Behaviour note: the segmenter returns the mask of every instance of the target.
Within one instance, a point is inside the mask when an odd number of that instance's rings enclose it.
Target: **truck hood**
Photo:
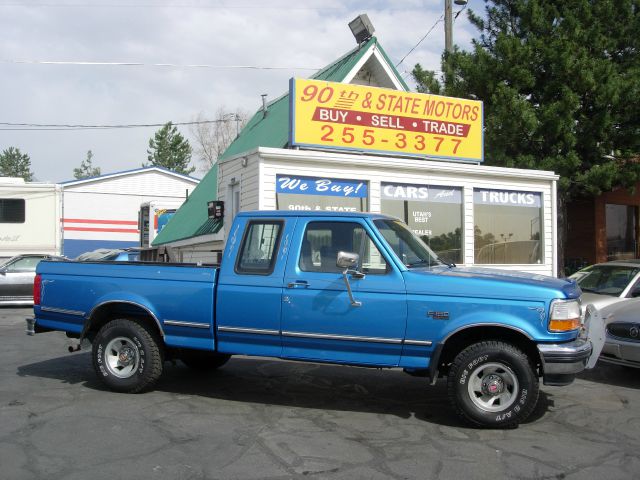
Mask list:
[[[582,292],[575,281],[522,272],[478,267],[443,267],[421,268],[411,269],[405,272],[405,280],[408,293],[423,293],[451,295],[452,291],[458,296],[472,296],[485,298],[526,299],[533,299],[545,301],[555,298],[579,298]]]

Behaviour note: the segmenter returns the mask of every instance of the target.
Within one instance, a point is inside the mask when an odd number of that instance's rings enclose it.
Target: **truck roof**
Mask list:
[[[391,219],[396,220],[396,218],[391,216],[378,213],[364,212],[338,212],[328,211],[298,210],[293,211],[285,210],[261,210],[259,211],[243,211],[238,213],[238,216],[245,217],[303,217],[307,216],[320,217],[341,217],[352,218]]]

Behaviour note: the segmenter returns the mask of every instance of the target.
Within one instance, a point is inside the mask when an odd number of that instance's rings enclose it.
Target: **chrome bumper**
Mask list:
[[[604,344],[605,333],[603,320],[600,314],[592,305],[587,305],[583,327],[578,338],[571,342],[559,344],[538,344],[538,349],[542,364],[543,380],[545,385],[566,385],[571,383],[576,375],[586,369],[594,368]]]

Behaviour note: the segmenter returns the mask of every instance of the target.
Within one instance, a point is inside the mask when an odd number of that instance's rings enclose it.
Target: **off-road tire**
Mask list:
[[[209,371],[217,369],[223,366],[230,359],[231,355],[220,354],[213,352],[185,349],[180,350],[180,359],[185,365],[191,369],[199,371]]]
[[[142,322],[131,319],[114,319],[105,324],[98,332],[93,342],[92,349],[92,358],[95,371],[99,379],[110,389],[118,392],[129,393],[137,393],[150,389],[160,377],[163,371],[164,355],[161,346],[162,342],[157,333]]]
[[[470,345],[456,356],[451,366],[448,377],[448,395],[457,413],[466,421],[474,425],[489,428],[513,428],[526,419],[534,410],[537,404],[539,393],[539,382],[535,369],[527,355],[514,345],[500,341],[485,341]]]

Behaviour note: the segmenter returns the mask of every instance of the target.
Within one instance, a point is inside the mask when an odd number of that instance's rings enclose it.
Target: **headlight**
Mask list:
[[[579,300],[554,300],[551,304],[548,330],[552,332],[563,332],[580,329],[581,324],[580,318],[581,316],[581,310]]]

